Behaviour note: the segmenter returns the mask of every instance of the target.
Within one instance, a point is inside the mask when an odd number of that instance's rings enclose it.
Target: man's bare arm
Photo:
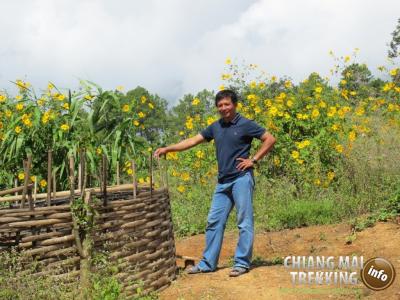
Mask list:
[[[204,137],[200,134],[197,134],[196,136],[186,139],[176,144],[171,145],[166,147],[158,148],[154,153],[154,157],[158,157],[163,154],[165,154],[169,152],[182,151],[189,149],[205,141]]]
[[[273,147],[276,141],[276,140],[270,133],[266,132],[261,136],[260,140],[263,142],[260,148],[257,152],[253,157],[254,159],[258,161],[262,159]]]
[[[262,141],[262,144],[260,148],[257,152],[253,157],[256,161],[258,161],[263,157],[271,150],[274,145],[276,141],[276,140],[270,133],[266,132],[261,136],[260,140]],[[250,158],[244,159],[246,158],[236,158],[241,162],[235,167],[240,170],[244,170],[246,169],[254,166],[254,164]]]

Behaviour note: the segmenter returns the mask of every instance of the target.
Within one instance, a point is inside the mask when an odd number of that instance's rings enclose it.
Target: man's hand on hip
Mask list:
[[[242,171],[252,167],[254,166],[254,163],[250,160],[252,159],[238,158],[235,160],[240,160],[241,162],[235,167],[238,169]]]

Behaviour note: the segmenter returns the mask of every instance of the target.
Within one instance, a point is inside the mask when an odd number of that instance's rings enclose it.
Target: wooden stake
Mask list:
[[[37,190],[37,176],[35,176],[34,185],[34,194],[33,198],[34,202],[36,202]]]
[[[116,184],[119,185],[120,185],[120,174],[119,165],[119,161],[117,161],[116,166]]]
[[[72,204],[74,200],[75,196],[74,198],[75,193],[74,192],[75,188],[74,185],[75,181],[74,172],[74,157],[71,155],[69,158],[69,174],[70,192],[70,203]]]
[[[48,164],[47,169],[48,173],[47,178],[47,205],[50,206],[51,204],[51,194],[52,176],[52,150],[49,150],[48,153]]]
[[[107,159],[106,155],[103,154],[102,159],[102,182],[103,200],[103,206],[106,206],[107,204],[107,167]]]
[[[133,198],[135,199],[137,195],[137,183],[136,172],[136,168],[135,161],[133,160],[131,160],[132,175],[133,179]]]
[[[152,184],[153,180],[153,159],[151,151],[150,153],[149,166],[150,188],[150,196],[152,197],[153,192],[153,188]]]
[[[18,180],[16,177],[14,180],[14,187],[17,188],[18,186]],[[15,194],[15,196],[18,196],[18,191],[16,191]]]
[[[23,161],[24,169],[24,188],[22,193],[21,208],[23,208],[25,204],[26,197],[28,186],[30,173],[30,169],[32,160],[31,154],[28,154],[28,159]]]
[[[54,168],[53,177],[53,183],[52,187],[53,193],[52,199],[55,200],[56,198],[56,171]]]

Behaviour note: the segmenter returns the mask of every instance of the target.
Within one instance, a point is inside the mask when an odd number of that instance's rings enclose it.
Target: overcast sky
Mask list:
[[[385,59],[392,32],[400,15],[400,0],[262,0],[203,0],[199,1],[179,0],[112,0],[17,0],[19,1],[0,1],[0,87],[13,92],[11,81],[20,78],[31,82],[36,89],[45,88],[49,79],[59,87],[77,88],[79,78],[91,80],[110,90],[121,84],[127,91],[139,85],[169,100],[172,104],[185,93],[195,93],[204,88],[217,90],[225,67],[225,58],[230,57],[233,61],[257,64],[270,75],[289,76],[296,81],[304,79],[312,70],[326,76],[334,63],[328,52],[332,49],[337,56],[351,54],[354,48],[360,48],[358,61],[367,63],[371,70],[376,74],[376,67],[386,63]]]

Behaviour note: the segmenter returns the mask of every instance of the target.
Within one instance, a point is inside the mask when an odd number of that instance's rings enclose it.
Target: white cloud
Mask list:
[[[220,75],[223,71],[225,58],[229,56],[238,60],[257,64],[271,74],[287,75],[298,81],[314,70],[326,75],[333,63],[327,53],[331,49],[340,55],[349,54],[356,46],[361,49],[360,60],[372,67],[384,63],[388,43],[398,17],[396,12],[400,11],[400,2],[392,0],[378,2],[371,0],[320,0],[298,1],[288,0],[204,1],[162,0],[140,1],[66,1],[38,0],[34,1],[2,2],[0,8],[3,13],[0,19],[0,86],[10,89],[9,80],[25,77],[37,87],[46,87],[48,79],[63,87],[76,87],[80,78],[92,80],[107,88],[123,85],[127,88],[133,88],[140,84],[155,93],[174,101],[185,93],[194,93],[204,88],[215,89],[221,83]]]

